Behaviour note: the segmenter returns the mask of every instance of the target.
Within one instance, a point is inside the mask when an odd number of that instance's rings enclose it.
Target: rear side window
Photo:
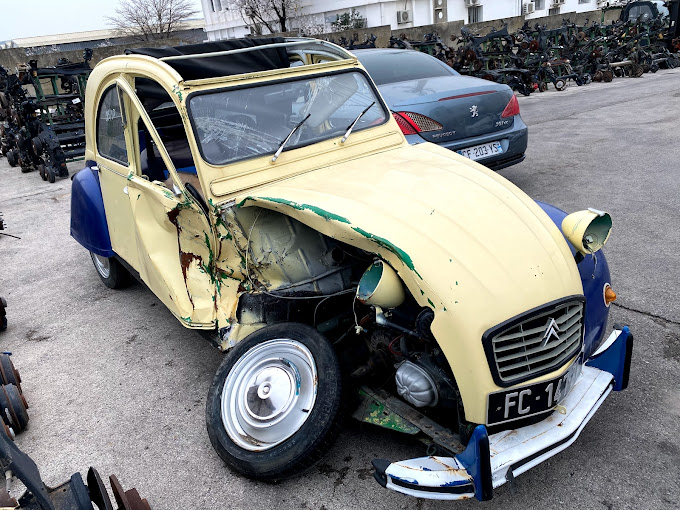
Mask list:
[[[128,158],[124,133],[125,125],[125,119],[122,111],[116,86],[114,85],[105,91],[100,102],[97,120],[97,149],[100,155],[117,162],[128,167]]]
[[[448,69],[446,65],[435,58],[418,51],[388,52],[373,52],[368,50],[356,54],[361,63],[366,69],[375,83],[379,85],[427,78],[457,75],[453,70]]]

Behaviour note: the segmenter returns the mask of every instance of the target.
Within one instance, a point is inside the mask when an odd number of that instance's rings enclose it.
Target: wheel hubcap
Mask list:
[[[104,278],[108,278],[110,275],[110,263],[109,259],[92,253],[92,257],[96,268],[100,275]]]
[[[315,362],[309,349],[301,343],[291,339],[275,339],[260,344],[250,350],[237,361],[226,378],[221,395],[221,414],[224,427],[231,440],[242,448],[252,451],[262,451],[272,448],[294,435],[306,421],[315,403],[318,382]]]

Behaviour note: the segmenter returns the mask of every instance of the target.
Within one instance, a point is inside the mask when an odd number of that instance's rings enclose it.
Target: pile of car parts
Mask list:
[[[95,468],[90,467],[85,482],[79,472],[74,473],[69,480],[55,487],[49,487],[44,484],[37,466],[31,458],[23,452],[7,437],[0,434],[0,467],[5,473],[10,472],[24,484],[26,491],[17,499],[11,496],[7,489],[0,489],[0,508],[34,510],[107,510],[152,510],[146,499],[141,498],[137,490],[133,488],[125,491],[114,474],[109,478],[116,505],[111,502],[104,484]]]
[[[676,22],[679,16],[676,8],[669,17],[660,14],[653,19],[643,16],[633,19],[624,18],[611,24],[594,22],[577,25],[564,18],[562,26],[553,29],[537,24],[532,28],[528,21],[516,32],[510,33],[506,25],[497,31],[494,27],[485,35],[474,33],[467,27],[462,27],[460,37],[451,37],[452,44],[448,47],[436,33],[426,34],[422,41],[410,41],[403,35],[390,38],[389,47],[423,51],[445,62],[462,74],[506,84],[526,96],[536,90],[545,91],[551,83],[556,90],[564,90],[570,81],[580,86],[595,81],[611,81],[616,77],[639,77],[648,72],[655,72],[662,68],[674,68],[680,64],[673,38]]]
[[[57,177],[68,177],[67,163],[84,158],[85,142],[83,108],[86,82],[91,70],[89,62],[92,57],[92,50],[86,49],[81,63],[74,63],[62,58],[57,66],[40,68],[36,59],[25,65],[18,66],[16,74],[10,74],[3,67],[0,71],[0,150],[11,166],[20,166],[23,173],[37,169],[42,179],[55,182]]]
[[[0,409],[3,428],[6,436],[13,439],[15,435],[21,432],[27,427],[29,419],[27,410],[28,404],[21,387],[21,378],[19,372],[14,366],[9,354],[3,352],[0,356]],[[6,326],[6,319],[4,315],[4,309],[6,305],[4,298],[0,298],[0,316],[4,325]]]

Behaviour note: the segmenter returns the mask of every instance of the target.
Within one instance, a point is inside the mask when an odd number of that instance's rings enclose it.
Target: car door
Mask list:
[[[120,98],[119,90],[114,80],[106,87],[100,97],[97,116],[96,133],[96,158],[109,233],[113,251],[135,270],[139,272],[139,260],[135,233],[132,227],[133,219],[128,193],[128,176],[131,170],[128,152],[128,134],[126,128],[126,113]]]
[[[214,281],[213,232],[205,212],[198,203],[187,191],[177,175],[175,167],[156,129],[130,84],[121,77],[118,82],[124,105],[129,111],[128,131],[131,172],[128,178],[128,196],[133,220],[140,265],[140,277],[164,304],[188,327],[206,329],[214,327],[216,292],[216,286]],[[142,171],[141,149],[144,130],[149,135],[168,176],[165,181],[151,180]]]

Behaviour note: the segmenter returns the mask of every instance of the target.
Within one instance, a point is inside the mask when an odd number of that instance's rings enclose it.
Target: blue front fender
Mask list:
[[[88,166],[74,175],[73,179],[71,201],[71,224],[70,231],[72,237],[88,250],[103,257],[113,257],[114,253],[112,249],[98,174],[92,167],[94,163],[88,161]]]
[[[604,301],[604,285],[611,282],[609,268],[604,254],[601,249],[594,256],[589,254],[577,265],[579,271],[586,300],[585,321],[585,359],[588,359],[599,346],[604,338],[609,310]],[[561,224],[567,213],[549,204],[538,201],[536,202],[557,226],[561,230]],[[571,251],[574,256],[577,250],[567,241]]]

